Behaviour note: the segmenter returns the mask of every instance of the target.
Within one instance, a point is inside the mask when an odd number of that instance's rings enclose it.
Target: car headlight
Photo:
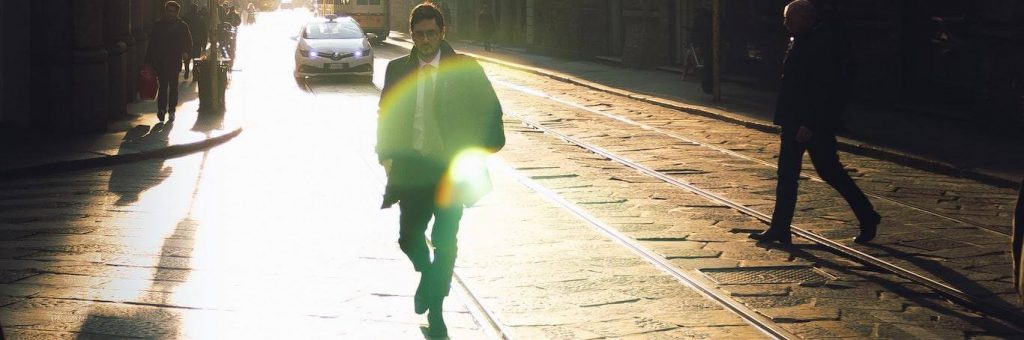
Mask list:
[[[364,49],[361,49],[357,50],[354,52],[354,56],[358,58],[359,57],[367,56],[372,54],[372,50],[368,48]]]
[[[313,50],[304,50],[300,49],[299,52],[300,55],[310,58],[314,58],[317,57],[317,52]]]

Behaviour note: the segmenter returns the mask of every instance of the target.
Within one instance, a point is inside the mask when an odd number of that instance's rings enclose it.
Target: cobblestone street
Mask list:
[[[857,154],[839,153],[847,170],[883,217],[878,236],[870,245],[854,244],[858,222],[841,196],[819,179],[806,158],[794,226],[865,255],[858,257],[809,238],[794,238],[794,247],[757,244],[747,234],[764,230],[774,205],[779,135],[640,101],[483,60],[482,64],[502,103],[507,145],[488,160],[495,190],[464,214],[459,235],[456,280],[444,310],[451,339],[743,339],[766,338],[1012,339],[1024,337],[1024,312],[1014,289],[1008,245],[1016,191]],[[294,28],[311,17],[299,10],[272,12],[240,30],[238,56],[227,92],[228,118],[245,132],[223,145],[184,156],[0,182],[0,322],[6,339],[327,339],[423,339],[427,319],[412,312],[418,275],[398,246],[398,208],[379,209],[386,177],[374,151],[378,102],[387,61],[409,53],[410,42],[399,38],[375,47],[373,82],[351,79],[293,80]],[[865,261],[866,256],[912,272],[914,278]],[[475,52],[480,47],[455,41],[456,50]],[[191,127],[168,125],[179,133]]]

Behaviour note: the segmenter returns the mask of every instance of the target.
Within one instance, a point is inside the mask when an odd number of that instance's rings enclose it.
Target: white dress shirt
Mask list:
[[[424,103],[424,93],[425,77],[417,76],[417,97],[413,125],[413,148],[418,151],[423,151],[426,129]],[[438,69],[440,60],[440,50],[430,62],[425,62],[421,59],[417,58],[419,62],[419,68],[422,68],[426,65],[430,65],[434,68],[430,75],[430,80],[435,86],[435,97],[436,95],[436,73]]]

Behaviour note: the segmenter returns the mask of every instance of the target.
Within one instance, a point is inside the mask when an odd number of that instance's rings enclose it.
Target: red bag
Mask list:
[[[138,93],[142,100],[153,100],[156,98],[158,87],[158,81],[154,70],[150,67],[145,67],[140,70],[137,81]]]

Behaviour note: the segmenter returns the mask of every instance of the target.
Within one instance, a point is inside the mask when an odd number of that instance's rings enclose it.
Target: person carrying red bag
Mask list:
[[[178,102],[178,77],[182,67],[182,62],[190,59],[189,54],[193,46],[191,33],[188,25],[179,16],[181,5],[174,1],[167,1],[164,6],[164,13],[161,19],[155,23],[151,33],[145,61],[146,67],[155,70],[159,83],[157,101],[158,107],[157,114],[160,121],[164,121],[165,114],[169,114],[169,121],[175,120],[175,112]]]

